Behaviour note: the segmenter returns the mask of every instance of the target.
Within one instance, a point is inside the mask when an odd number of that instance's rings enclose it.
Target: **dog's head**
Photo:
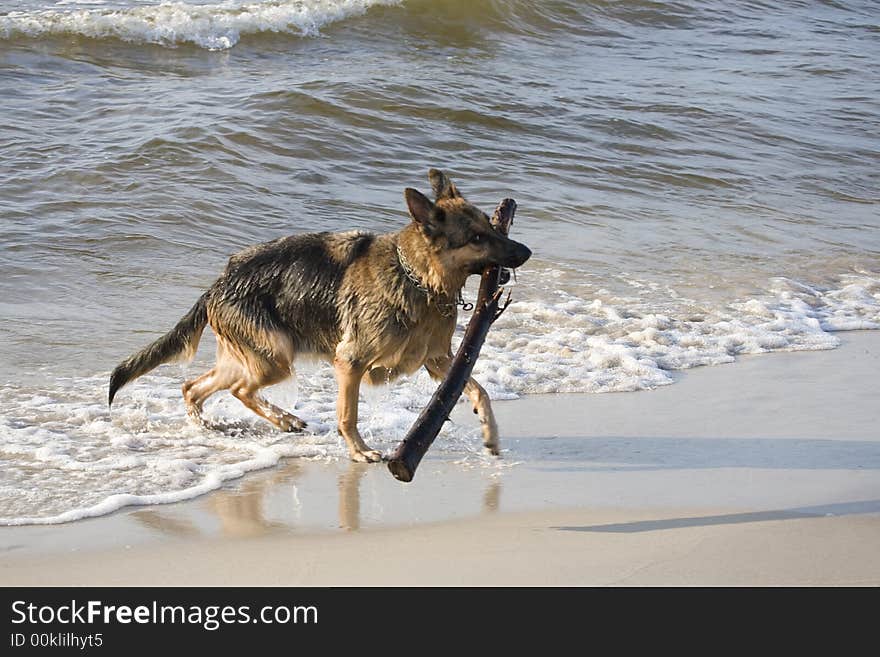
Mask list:
[[[465,200],[446,174],[436,169],[430,169],[429,177],[435,197],[434,203],[415,189],[409,188],[405,189],[405,197],[410,213],[445,268],[467,274],[481,273],[487,266],[494,265],[512,268],[518,267],[527,261],[531,255],[531,250],[523,244],[510,239],[494,230],[486,214]]]

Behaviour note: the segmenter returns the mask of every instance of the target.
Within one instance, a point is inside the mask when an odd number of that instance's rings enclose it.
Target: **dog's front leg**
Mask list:
[[[496,456],[500,454],[499,445],[498,426],[493,412],[488,394],[474,378],[470,377],[467,382],[464,390],[480,420],[483,437],[483,444],[489,453]],[[442,380],[446,375],[452,363],[452,355],[446,357],[428,360],[424,365],[433,379]]]
[[[357,428],[359,387],[365,370],[356,360],[340,355],[338,351],[334,361],[334,367],[338,385],[337,415],[338,421],[338,431],[345,440],[352,460],[360,462],[377,462],[382,460],[382,453],[367,446],[361,437]]]

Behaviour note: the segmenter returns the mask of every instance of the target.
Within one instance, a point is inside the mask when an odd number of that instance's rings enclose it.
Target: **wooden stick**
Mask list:
[[[491,324],[500,316],[509,302],[509,297],[502,307],[499,302],[503,289],[499,285],[503,269],[499,266],[490,266],[483,271],[474,313],[467,327],[460,346],[444,379],[440,384],[431,399],[388,462],[388,467],[394,477],[403,482],[411,481],[420,462],[458,401],[470,376]],[[514,199],[504,199],[498,206],[491,221],[493,228],[506,236],[512,223],[516,205]]]

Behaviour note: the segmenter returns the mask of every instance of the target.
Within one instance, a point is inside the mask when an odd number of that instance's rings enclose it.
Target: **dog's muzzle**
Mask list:
[[[511,270],[520,266],[528,260],[532,253],[530,249],[523,244],[510,240],[511,251],[501,264],[503,265],[499,276],[499,284],[504,285],[510,281],[511,275]]]
[[[532,254],[531,250],[523,244],[511,240],[511,248],[501,265],[505,267],[514,269],[522,265],[529,259]]]

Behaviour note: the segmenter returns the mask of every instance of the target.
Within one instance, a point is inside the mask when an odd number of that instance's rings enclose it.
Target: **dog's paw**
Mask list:
[[[361,450],[351,453],[351,459],[356,462],[369,463],[382,461],[382,453],[376,450],[366,449],[368,450]]]
[[[300,432],[307,428],[307,423],[296,416],[289,415],[282,418],[280,422],[280,427],[282,431],[289,432]]]
[[[235,427],[227,422],[225,422],[215,419],[209,419],[198,413],[188,413],[188,418],[191,423],[201,429],[212,431],[218,431],[223,432]]]
[[[488,444],[484,444],[484,452],[486,455],[498,457],[500,456],[500,448],[498,443],[492,443]]]
[[[191,404],[185,404],[186,413],[189,419],[195,424],[199,426],[205,427],[207,423],[201,412],[201,408]]]

